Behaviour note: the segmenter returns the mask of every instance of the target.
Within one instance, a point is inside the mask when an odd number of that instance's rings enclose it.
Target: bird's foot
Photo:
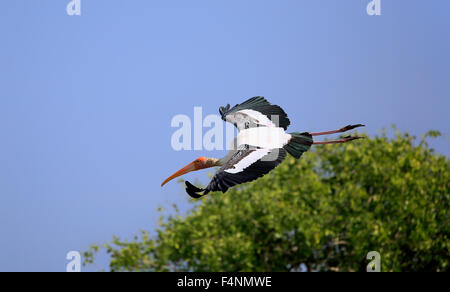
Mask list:
[[[348,125],[344,127],[342,127],[339,131],[341,132],[345,132],[359,127],[363,127],[366,125],[361,124],[357,124],[355,125]]]
[[[365,137],[355,136],[347,136],[342,138],[341,137],[342,143],[348,142],[353,140],[362,139]]]

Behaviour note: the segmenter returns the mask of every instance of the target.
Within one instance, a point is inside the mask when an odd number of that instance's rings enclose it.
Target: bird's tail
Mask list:
[[[292,136],[290,140],[284,147],[285,150],[291,155],[297,159],[300,158],[303,153],[304,152],[308,151],[312,144],[313,144],[313,140],[311,135],[306,132],[302,133],[294,132],[289,134]]]

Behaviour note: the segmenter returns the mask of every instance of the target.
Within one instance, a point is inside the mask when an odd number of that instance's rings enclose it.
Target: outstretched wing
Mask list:
[[[286,158],[286,152],[283,148],[277,149],[251,149],[244,145],[240,149],[233,151],[231,157],[216,173],[209,184],[205,189],[201,189],[186,181],[186,191],[191,197],[198,198],[212,191],[221,191],[225,193],[230,187],[243,183],[255,180],[265,175],[281,163]]]
[[[232,123],[240,130],[260,126],[275,126],[284,128],[286,130],[290,123],[287,115],[282,108],[277,105],[271,105],[263,96],[257,96],[237,105],[230,109],[230,104],[224,107],[220,107],[219,111],[224,121]]]

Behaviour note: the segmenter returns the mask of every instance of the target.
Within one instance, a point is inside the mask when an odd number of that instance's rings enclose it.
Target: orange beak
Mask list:
[[[187,165],[170,176],[160,185],[163,186],[166,184],[166,183],[175,178],[190,172],[195,171],[199,169],[196,164],[196,161],[192,162]]]

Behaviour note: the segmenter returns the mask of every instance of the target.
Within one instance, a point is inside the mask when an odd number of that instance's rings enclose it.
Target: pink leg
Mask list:
[[[345,132],[355,128],[365,126],[361,124],[356,124],[358,125],[348,125],[338,130],[328,131],[324,132],[310,133],[312,136],[325,135],[337,133]]]
[[[328,144],[345,143],[354,140],[364,138],[362,137],[348,136],[337,140],[323,141],[317,142],[313,142],[314,145]]]

